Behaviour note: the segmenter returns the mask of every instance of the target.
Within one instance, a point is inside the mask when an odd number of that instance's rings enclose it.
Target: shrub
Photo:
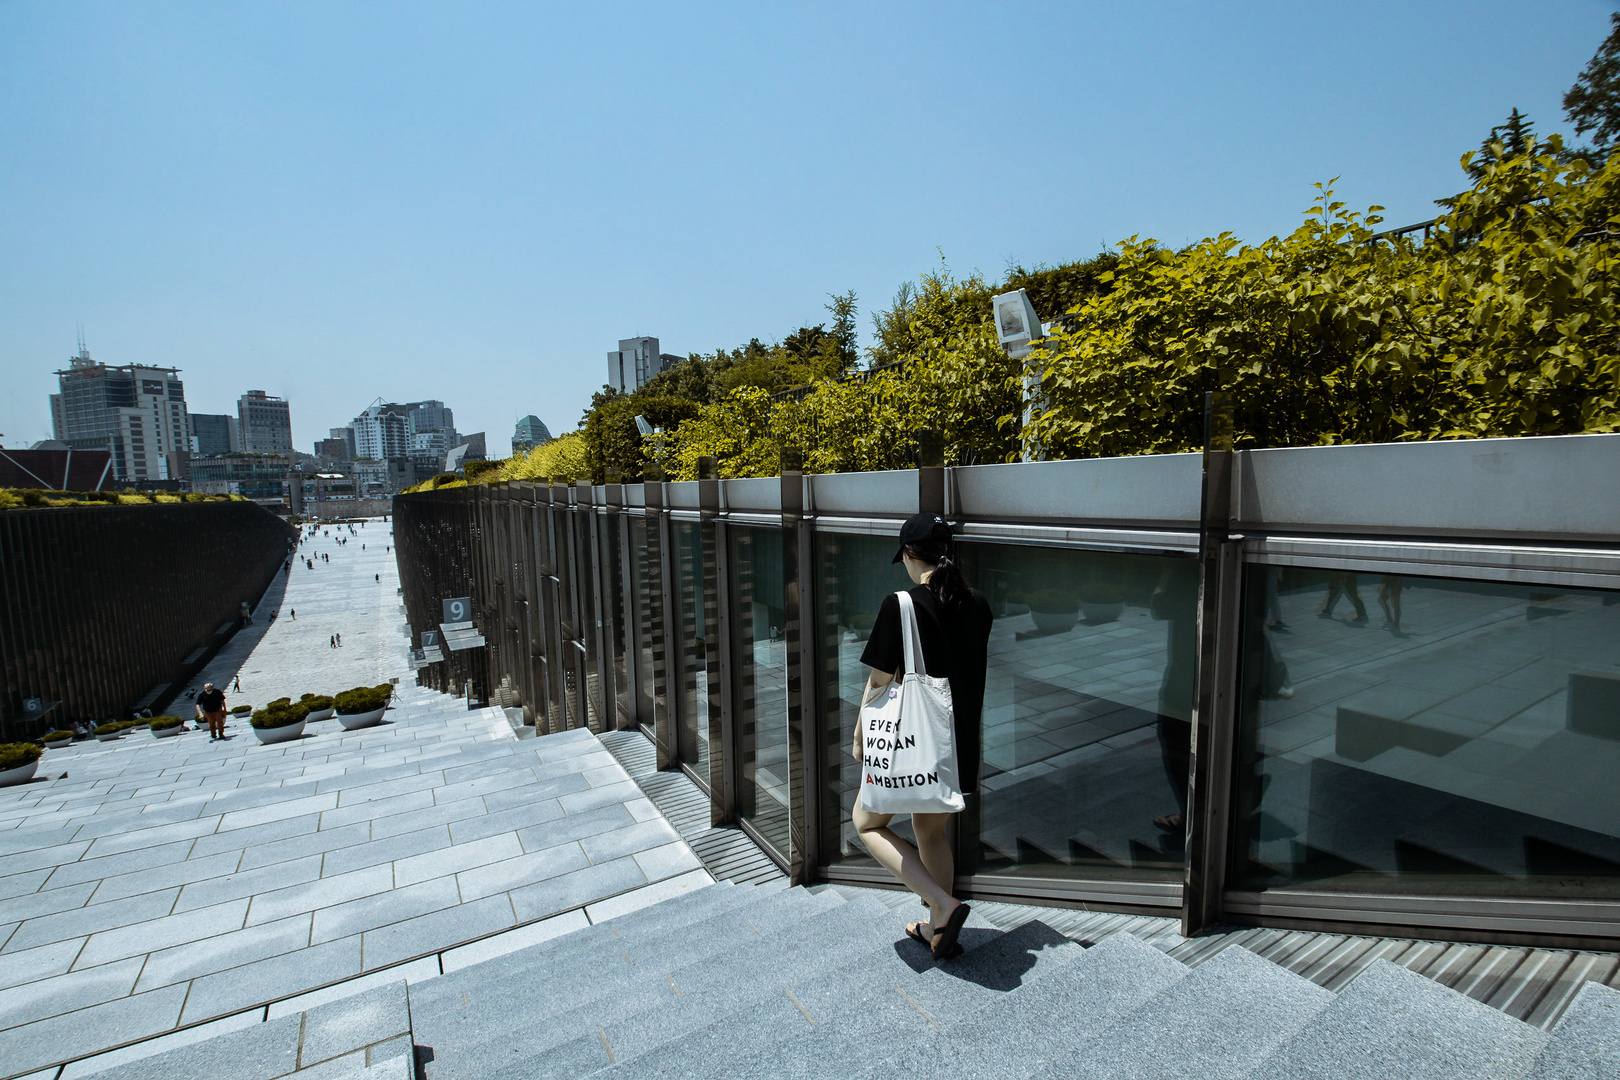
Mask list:
[[[333,700],[336,712],[343,715],[356,715],[369,712],[386,706],[391,694],[392,686],[383,687],[357,687],[336,695]]]
[[[0,745],[0,771],[14,769],[37,761],[43,752],[43,747],[34,743],[12,743]]]
[[[373,689],[382,693],[391,698],[394,687],[390,682],[376,685]]]
[[[307,694],[301,698],[301,704],[306,705],[311,712],[333,707],[333,700],[332,696]]]
[[[176,716],[165,715],[156,717],[151,720],[149,725],[152,730],[165,730],[180,726],[183,722],[183,718]]]
[[[42,741],[51,742],[65,740],[70,740],[74,737],[74,732],[63,730],[54,730],[45,734]]]
[[[117,722],[109,722],[97,726],[94,730],[94,734],[99,736],[117,733],[123,729],[122,725]]]
[[[250,723],[254,728],[267,729],[283,727],[298,723],[306,718],[310,710],[309,706],[302,702],[294,704],[286,699],[281,699],[285,704],[273,703],[262,710],[253,713]]]
[[[247,715],[253,711],[253,705],[239,705],[231,709],[230,714],[238,716]]]
[[[281,707],[285,707],[291,705],[291,701],[290,697],[282,697],[272,700],[266,707],[267,710],[273,710]]]

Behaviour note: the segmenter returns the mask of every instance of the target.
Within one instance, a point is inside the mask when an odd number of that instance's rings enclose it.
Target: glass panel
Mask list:
[[[1194,665],[1197,565],[1191,560],[962,541],[960,550],[965,577],[989,599],[994,616],[987,663],[978,821],[962,821],[964,837],[977,828],[979,847],[959,854],[959,872],[1062,877],[1180,880],[1184,836],[1173,816],[1184,811]],[[817,540],[817,632],[820,636],[824,787],[823,860],[828,863],[872,864],[848,825],[860,771],[849,750],[867,669],[858,661],[883,596],[911,584],[901,568],[892,564],[893,539],[819,534]]]
[[[870,671],[860,661],[879,606],[886,595],[912,583],[902,567],[891,562],[897,544],[893,538],[821,533],[815,536],[816,587],[814,633],[819,634],[820,680],[819,704],[823,775],[821,860],[824,864],[877,865],[853,832],[850,816],[861,783],[860,761],[851,754],[861,695]],[[896,818],[892,827],[913,843],[909,816]]]
[[[1245,581],[1244,652],[1231,888],[1258,889],[1292,886],[1350,892],[1601,898],[1620,894],[1620,593],[1312,569],[1251,567]]]
[[[631,534],[635,615],[636,679],[636,718],[650,736],[653,732],[656,705],[653,648],[655,637],[654,621],[658,619],[656,592],[654,588],[657,555],[654,545],[650,544],[647,520],[642,517],[631,517],[629,521]]]
[[[1185,810],[1196,643],[1197,563],[1191,559],[982,543],[960,544],[965,576],[989,598],[996,620],[991,633],[984,714],[979,864],[962,872],[1005,873],[1050,877],[1180,880],[1184,859],[1184,834],[1180,816]]]
[[[736,527],[729,529],[729,543],[737,740],[741,775],[738,795],[739,813],[784,857],[789,853],[787,710],[782,537],[777,529]]]
[[[603,731],[604,696],[599,661],[596,563],[592,556],[594,549],[591,534],[595,513],[586,505],[571,514],[574,544],[572,550],[577,618],[575,631],[577,636],[583,709],[582,723],[596,733]]]
[[[678,752],[682,760],[696,771],[701,786],[707,787],[709,759],[708,637],[704,607],[708,585],[704,573],[701,524],[681,521],[672,523],[677,630],[675,650],[678,661],[675,674],[678,697]]]
[[[602,519],[600,562],[607,589],[607,624],[605,631],[611,658],[611,674],[615,716],[612,726],[616,729],[628,727],[631,713],[630,690],[627,681],[625,634],[628,627],[625,616],[625,587],[620,543],[621,519],[616,513]]]

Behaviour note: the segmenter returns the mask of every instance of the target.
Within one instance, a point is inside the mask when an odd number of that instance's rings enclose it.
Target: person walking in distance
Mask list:
[[[290,616],[291,620],[296,621],[296,609],[290,609]]]
[[[337,647],[342,647],[341,633],[335,634],[335,639]]]
[[[237,693],[241,692],[240,680],[239,675],[234,676],[234,683],[232,692]]]
[[[988,642],[993,616],[985,596],[968,585],[955,561],[949,525],[938,514],[922,513],[909,518],[900,529],[900,549],[892,561],[902,563],[914,586],[907,591],[914,613],[924,672],[929,677],[949,680],[954,748],[962,795],[976,793],[981,749],[981,714],[985,688]],[[862,842],[881,865],[920,897],[929,909],[930,919],[906,927],[908,936],[929,948],[935,960],[959,953],[957,938],[971,910],[950,893],[954,883],[954,858],[946,833],[951,813],[911,813],[915,850],[889,827],[894,814],[868,812],[857,797],[851,820]],[[872,669],[862,700],[863,709],[886,694],[905,662],[901,604],[898,593],[883,599],[860,662]],[[865,761],[864,731],[857,720],[853,753],[858,761]]]
[[[337,647],[335,635],[331,635],[333,636],[329,636],[329,647],[334,649]]]
[[[209,728],[211,740],[224,740],[225,702],[225,694],[211,683],[206,683],[202,693],[198,695],[196,707],[199,720],[206,720]]]

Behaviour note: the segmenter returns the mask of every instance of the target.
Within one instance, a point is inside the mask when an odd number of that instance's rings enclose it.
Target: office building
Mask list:
[[[293,445],[288,403],[284,399],[269,395],[261,390],[251,390],[238,399],[238,412],[241,450],[252,453],[277,453],[291,450]]]
[[[528,414],[517,422],[512,439],[512,453],[515,455],[528,452],[538,446],[550,441],[551,437],[546,425],[532,414]]]
[[[191,452],[199,456],[214,456],[242,449],[239,431],[239,417],[226,414],[204,414],[190,413],[188,420]]]
[[[371,405],[352,422],[355,460],[366,459],[375,460],[404,459],[409,456],[410,434],[408,416],[404,406],[392,403]]]
[[[82,341],[78,353],[70,359],[70,368],[57,371],[60,392],[50,398],[55,439],[75,450],[109,450],[114,476],[121,483],[170,478],[171,454],[190,450],[190,437],[183,388],[177,368],[134,365],[112,366],[93,361]]]
[[[618,350],[607,353],[608,365],[607,385],[625,393],[633,392],[656,375],[683,361],[684,357],[659,353],[659,339],[655,337],[638,337],[620,340]]]
[[[405,410],[411,435],[436,432],[447,433],[450,441],[454,442],[454,429],[453,411],[444,405],[443,401],[430,400],[406,403],[402,406]]]
[[[287,474],[296,471],[297,465],[294,454],[257,454],[245,452],[233,452],[213,457],[194,459],[190,464],[191,490],[199,493],[237,494],[267,505],[280,505],[285,490]]]

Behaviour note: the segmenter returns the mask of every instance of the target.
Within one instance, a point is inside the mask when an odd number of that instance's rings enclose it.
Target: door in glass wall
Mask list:
[[[728,529],[731,620],[733,628],[734,699],[736,704],[735,730],[738,743],[738,812],[784,859],[790,855],[789,774],[786,683],[787,679],[782,537],[779,529],[738,527]]]
[[[672,561],[674,569],[677,630],[671,653],[678,658],[675,672],[679,722],[677,740],[679,757],[696,775],[701,786],[707,788],[709,783],[709,628],[705,618],[705,607],[711,585],[705,574],[701,523],[678,521],[671,524],[673,546]]]
[[[965,577],[988,599],[994,617],[989,644],[981,732],[978,821],[964,822],[965,834],[979,837],[977,849],[957,852],[959,873],[1010,874],[1053,878],[1179,880],[1184,860],[1184,822],[1194,665],[1197,570],[1195,560],[963,541],[957,545]],[[817,617],[823,657],[823,725],[825,774],[838,791],[824,791],[823,812],[840,816],[823,824],[826,861],[870,862],[848,825],[860,773],[851,752],[856,709],[868,671],[858,661],[882,596],[911,582],[892,560],[894,540],[825,535],[817,537]]]
[[[1620,647],[1620,592],[1314,569],[1250,566],[1245,578],[1244,652],[1233,846],[1228,886],[1241,891],[1292,887],[1353,892],[1600,899],[1620,898]]]

